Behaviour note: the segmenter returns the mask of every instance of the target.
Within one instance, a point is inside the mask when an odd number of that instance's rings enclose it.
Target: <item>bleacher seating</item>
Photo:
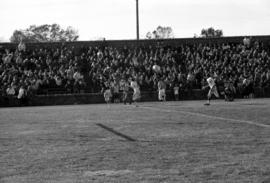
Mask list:
[[[8,95],[7,88],[14,88],[16,96],[21,85],[24,86],[29,95],[50,94],[83,93],[96,93],[100,92],[104,84],[114,82],[118,83],[123,79],[127,79],[132,77],[137,79],[143,91],[156,91],[158,78],[163,78],[167,85],[168,90],[172,89],[174,85],[181,85],[183,90],[196,89],[201,89],[205,83],[206,75],[210,72],[216,79],[218,85],[221,89],[225,82],[233,82],[239,93],[243,90],[244,85],[249,84],[253,87],[270,88],[270,56],[269,37],[254,37],[248,46],[243,41],[243,37],[238,37],[234,38],[201,39],[201,38],[188,39],[136,41],[88,42],[26,44],[26,51],[18,51],[16,44],[0,44],[0,89],[2,97]],[[155,64],[161,66],[161,73],[156,73],[152,68]]]

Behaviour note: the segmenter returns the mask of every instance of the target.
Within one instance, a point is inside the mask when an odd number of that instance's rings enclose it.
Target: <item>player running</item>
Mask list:
[[[108,104],[110,103],[112,96],[111,88],[110,88],[108,83],[105,83],[105,85],[103,89],[102,90],[104,93],[103,94],[105,102]]]
[[[135,104],[136,107],[138,107],[137,103],[140,99],[141,98],[140,89],[138,84],[135,80],[135,79],[132,78],[130,84],[130,85],[133,90],[133,100]]]
[[[219,98],[219,96],[215,82],[215,81],[210,75],[206,76],[208,77],[207,79],[208,87],[210,88],[207,96],[208,98],[208,103],[204,104],[206,105],[210,105],[210,101],[213,94],[214,95],[218,98]]]
[[[166,84],[162,79],[158,81],[158,97],[159,101],[166,101]]]

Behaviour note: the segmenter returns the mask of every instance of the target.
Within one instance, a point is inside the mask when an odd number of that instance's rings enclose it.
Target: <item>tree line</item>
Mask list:
[[[32,25],[28,27],[30,28],[25,29],[15,30],[12,35],[10,39],[11,42],[18,43],[22,41],[27,43],[28,42],[58,42],[73,41],[77,41],[79,37],[78,32],[77,30],[70,26],[69,25],[66,29],[62,28],[59,24],[46,24],[42,25]],[[167,39],[174,38],[174,35],[172,27],[168,26],[159,26],[153,31],[149,31],[145,36],[146,39]],[[199,37],[209,38],[212,37],[222,37],[223,35],[223,31],[219,29],[214,29],[213,27],[209,27],[211,28],[202,29]]]

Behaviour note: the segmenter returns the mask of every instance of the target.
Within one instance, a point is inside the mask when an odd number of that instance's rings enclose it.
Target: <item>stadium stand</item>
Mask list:
[[[260,88],[264,91],[269,91],[270,85],[270,57],[269,36],[267,40],[253,38],[249,42],[243,37],[231,40],[227,38],[212,39],[190,39],[159,41],[155,40],[143,41],[139,42],[133,41],[128,42],[122,41],[102,42],[52,43],[26,44],[26,49],[18,49],[18,46],[14,44],[0,44],[0,90],[2,104],[12,100],[17,96],[21,87],[25,88],[25,93],[30,98],[37,95],[68,94],[99,93],[106,82],[115,85],[121,85],[121,80],[131,77],[136,78],[141,87],[141,91],[147,91],[152,92],[157,90],[157,86],[158,78],[163,78],[167,86],[168,92],[173,93],[173,89],[176,85],[180,86],[180,90],[191,91],[194,89],[201,89],[205,84],[205,76],[209,73],[215,77],[220,91],[224,90],[224,86],[230,81],[236,89],[237,93],[245,95],[251,92],[256,88]],[[152,68],[154,64],[160,66],[160,72],[155,72]]]

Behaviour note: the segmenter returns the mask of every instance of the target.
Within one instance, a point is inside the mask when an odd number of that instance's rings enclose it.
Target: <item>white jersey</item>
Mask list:
[[[174,94],[177,95],[179,94],[179,88],[180,87],[176,86],[172,89],[174,89]]]
[[[19,91],[17,98],[19,99],[23,98],[23,97],[25,94],[25,90],[22,88],[20,88]]]
[[[158,84],[158,89],[160,90],[165,89],[166,91],[166,86],[165,82],[161,81],[159,81]]]
[[[209,86],[211,89],[215,86],[215,82],[213,78],[211,77],[210,76],[207,80],[207,82]]]
[[[139,87],[136,81],[131,81],[131,84],[130,84],[134,91],[140,90],[139,89]]]
[[[133,100],[135,101],[139,100],[141,96],[140,95],[140,91],[139,86],[136,81],[131,81],[130,87],[131,86],[132,87],[134,92],[133,93]]]

